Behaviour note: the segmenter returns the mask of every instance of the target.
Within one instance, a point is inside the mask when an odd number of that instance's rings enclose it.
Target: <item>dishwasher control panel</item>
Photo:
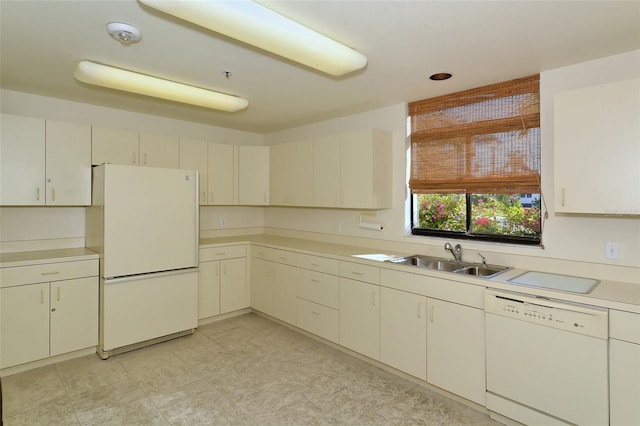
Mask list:
[[[591,306],[570,303],[514,293],[491,290],[485,290],[485,312],[567,331],[605,339],[608,338],[608,310]]]

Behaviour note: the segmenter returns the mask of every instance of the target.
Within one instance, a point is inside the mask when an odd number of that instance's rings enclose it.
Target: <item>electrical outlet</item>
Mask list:
[[[219,223],[220,228],[224,228],[225,226],[225,220],[226,219],[222,218]]]
[[[619,259],[619,247],[617,242],[606,242],[605,247],[605,255],[606,259],[615,260]]]

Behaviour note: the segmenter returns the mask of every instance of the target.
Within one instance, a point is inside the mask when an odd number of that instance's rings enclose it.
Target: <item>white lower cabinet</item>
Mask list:
[[[269,315],[272,315],[273,311],[273,282],[271,270],[272,262],[264,259],[251,257],[251,286],[250,299],[252,308]]]
[[[274,270],[273,275],[273,308],[272,315],[277,318],[287,323],[294,325],[296,324],[296,297],[297,275],[297,268],[285,264],[273,263]]]
[[[441,300],[428,298],[427,303],[428,316],[427,327],[427,382],[484,406],[485,402],[486,381],[485,376],[485,361],[484,314],[483,310]]]
[[[380,286],[346,278],[340,278],[340,344],[345,347],[376,360],[380,357]]]
[[[198,319],[202,319],[217,315],[226,313],[249,307],[249,295],[247,279],[246,246],[242,245],[235,245],[231,246],[225,246],[201,248],[199,253],[198,298]]]
[[[98,344],[98,264],[96,260],[9,268],[2,268],[3,282],[0,291],[1,308],[0,313],[0,368],[6,368],[94,346]],[[30,283],[43,277],[58,277],[63,279],[56,281]],[[95,276],[72,277],[85,275],[88,269]]]
[[[251,306],[257,310],[293,325],[296,325],[296,286],[297,274],[295,266],[297,256],[294,252],[265,247],[256,247],[252,255],[251,266]]]
[[[610,355],[609,361],[610,385],[610,422],[611,426],[640,425],[640,372],[640,314],[614,310],[610,310],[610,339],[609,343]]]
[[[380,298],[380,361],[390,366],[423,380],[427,379],[427,298],[424,296],[388,288],[382,286]]]

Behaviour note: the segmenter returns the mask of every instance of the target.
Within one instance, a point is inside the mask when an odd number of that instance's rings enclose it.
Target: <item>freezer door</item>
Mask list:
[[[198,177],[196,171],[115,165],[104,165],[104,196],[103,214],[104,226],[103,268],[102,275],[106,277],[117,277],[159,271],[164,271],[197,266],[198,230]]]

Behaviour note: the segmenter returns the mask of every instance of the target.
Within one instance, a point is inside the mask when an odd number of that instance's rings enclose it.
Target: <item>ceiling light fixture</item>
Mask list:
[[[230,112],[235,112],[248,107],[248,101],[242,98],[192,86],[104,65],[88,61],[81,61],[76,68],[74,76],[77,80],[90,84],[173,101]]]
[[[261,5],[249,0],[220,1],[140,0],[143,4],[179,18],[256,47],[334,76],[341,76],[362,68],[368,63],[366,56],[324,35],[310,29]]]
[[[139,42],[141,38],[141,32],[135,27],[131,25],[124,23],[112,22],[108,23],[106,27],[109,34],[116,40],[120,42],[124,45],[128,45],[130,44]]]

